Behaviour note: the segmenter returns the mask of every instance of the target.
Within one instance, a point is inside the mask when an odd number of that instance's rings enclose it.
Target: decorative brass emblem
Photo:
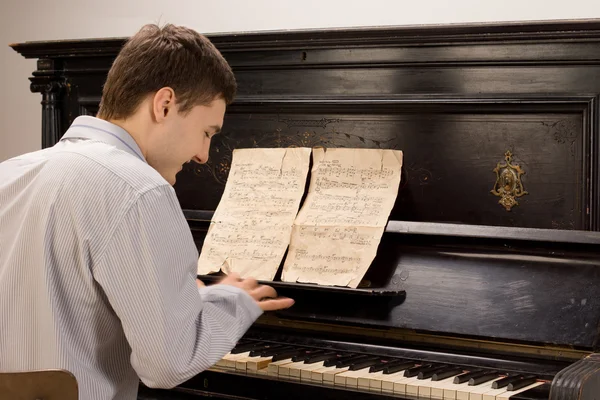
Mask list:
[[[494,187],[491,193],[501,198],[498,202],[509,212],[513,206],[518,205],[517,198],[529,193],[524,190],[521,180],[521,175],[525,173],[520,166],[511,164],[512,159],[512,155],[510,151],[505,152],[505,163],[498,163],[496,167],[493,171],[496,173],[497,179]]]

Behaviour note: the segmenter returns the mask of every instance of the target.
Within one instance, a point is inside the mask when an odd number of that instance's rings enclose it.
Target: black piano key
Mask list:
[[[513,376],[508,376],[492,383],[492,387],[493,389],[497,389],[502,388],[507,386],[511,383],[515,382],[523,378],[523,375],[517,375]]]
[[[250,351],[256,349],[264,347],[267,344],[263,342],[256,342],[252,343],[249,343],[240,345],[235,347],[231,350],[231,354],[238,354]]]
[[[314,355],[307,358],[304,362],[306,364],[312,364],[323,361],[337,359],[338,357],[338,353],[334,352],[326,352],[326,353]]]
[[[361,363],[366,361],[377,360],[378,358],[373,356],[365,355],[364,356],[360,356],[354,359],[350,359],[344,362],[337,362],[336,365],[337,368],[343,368],[347,367],[351,370],[357,363]]]
[[[291,358],[299,354],[303,354],[306,350],[298,349],[294,349],[296,350],[292,350],[281,352],[283,353],[278,353],[272,357],[272,362],[274,362]]]
[[[483,383],[488,382],[499,377],[499,374],[495,371],[492,371],[472,377],[469,381],[469,386],[475,386]]]
[[[262,357],[266,357],[273,356],[280,353],[285,352],[293,351],[298,349],[290,346],[283,346],[279,347],[273,347],[262,350],[256,351],[251,351],[249,356],[253,356],[253,353],[258,353],[258,356]]]
[[[525,387],[537,382],[537,378],[534,376],[526,376],[521,379],[517,381],[512,382],[507,385],[507,391],[513,391],[518,390]]]
[[[335,365],[337,369],[338,368],[341,368],[348,367],[355,362],[371,357],[367,355],[354,355],[352,356],[344,357],[334,361],[334,364],[328,365],[323,364],[325,365],[323,366],[331,366]]]
[[[392,365],[386,366],[383,372],[384,375],[391,374],[410,368],[414,367],[416,363],[407,361],[405,362],[396,363]]]
[[[432,377],[434,373],[442,371],[448,369],[449,367],[444,365],[440,366],[439,365],[437,366],[433,366],[429,368],[422,370],[418,373],[417,378],[419,380],[428,379]]]
[[[250,349],[250,354],[255,354],[250,356],[257,356],[262,351],[269,348],[271,346],[268,344],[263,344],[263,345],[252,347],[254,348]],[[248,351],[247,349],[246,351]]]
[[[379,372],[384,370],[387,365],[388,367],[389,362],[388,362],[381,361],[377,363],[370,366],[369,371],[370,372],[368,373]]]
[[[426,370],[432,367],[432,365],[430,364],[426,364],[420,366],[407,369],[404,374],[404,377],[411,377],[418,376],[419,372]]]
[[[467,382],[473,377],[475,377],[486,373],[487,371],[482,370],[478,369],[480,370],[474,370],[461,375],[455,377],[453,381],[454,384],[461,384],[465,382]]]
[[[369,370],[370,374],[371,373],[382,371],[387,367],[396,364],[403,362],[405,362],[403,360],[393,359],[387,359],[383,360],[380,360],[379,364],[372,365]]]
[[[271,353],[280,349],[284,347],[283,345],[266,345],[265,347],[261,348],[257,348],[253,350],[251,350],[249,356],[252,357],[263,356],[268,355],[272,355]]]
[[[377,364],[381,362],[381,359],[375,358],[373,359],[368,359],[361,361],[355,363],[350,366],[349,370],[354,371],[370,367]]]
[[[432,381],[438,381],[449,378],[456,375],[463,373],[463,369],[455,367],[454,368],[450,368],[446,370],[441,371],[434,373],[432,377]]]
[[[324,363],[324,367],[328,367],[335,366],[338,361],[344,361],[348,359],[358,357],[355,355],[349,355],[345,354],[347,355],[338,355],[338,357],[333,359],[327,360]]]
[[[328,358],[322,361],[324,361],[323,367],[328,367],[335,366],[335,365],[337,361],[346,359],[349,356],[346,354],[337,352],[334,357]]]
[[[307,360],[310,357],[316,355],[325,353],[325,350],[305,350],[304,352],[292,357],[292,362],[296,362],[303,361]]]

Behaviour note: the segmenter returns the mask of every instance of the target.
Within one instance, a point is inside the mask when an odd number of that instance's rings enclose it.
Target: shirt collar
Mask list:
[[[100,141],[114,146],[133,155],[146,162],[141,150],[131,135],[124,129],[116,125],[105,120],[90,116],[78,116],[73,122],[67,131],[62,137],[61,140],[72,138],[88,139]]]

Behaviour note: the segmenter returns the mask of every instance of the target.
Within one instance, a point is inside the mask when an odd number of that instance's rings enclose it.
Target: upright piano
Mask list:
[[[215,366],[174,388],[154,389],[140,385],[139,399],[439,399],[600,400],[600,161],[599,156],[600,20],[463,25],[365,28],[208,35],[234,68],[239,85],[238,97],[227,111],[223,133],[215,137],[207,165],[189,164],[180,172],[175,189],[199,249],[226,183],[233,149],[253,147],[333,147],[399,149],[405,153],[399,193],[374,261],[357,289],[271,281],[279,293],[297,300],[291,309],[264,314],[231,352]],[[126,38],[93,39],[18,43],[11,46],[24,57],[38,59],[31,79],[31,91],[41,94],[43,148],[55,144],[77,115],[95,115],[106,73]],[[216,276],[201,277],[210,285]]]

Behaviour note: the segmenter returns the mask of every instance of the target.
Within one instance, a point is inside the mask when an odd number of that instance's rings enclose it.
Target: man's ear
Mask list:
[[[175,94],[172,88],[168,87],[164,87],[157,91],[153,97],[152,109],[154,118],[158,123],[163,122],[167,117],[170,113],[174,112],[175,108]]]

